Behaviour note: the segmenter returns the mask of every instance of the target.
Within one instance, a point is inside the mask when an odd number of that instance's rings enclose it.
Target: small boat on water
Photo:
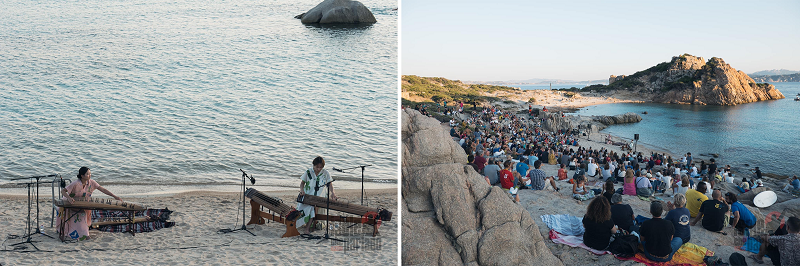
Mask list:
[[[800,101],[800,96],[798,96],[793,100],[797,101]]]

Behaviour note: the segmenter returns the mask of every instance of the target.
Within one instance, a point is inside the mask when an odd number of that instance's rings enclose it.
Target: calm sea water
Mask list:
[[[666,104],[637,104],[623,103],[592,106],[579,110],[578,114],[593,115],[612,115],[630,112],[639,113],[643,119],[640,123],[611,126],[601,132],[632,139],[635,133],[640,134],[640,142],[679,155],[690,152],[694,155],[704,153],[718,153],[722,162],[742,171],[758,165],[765,172],[787,175],[799,174],[800,156],[797,155],[797,149],[800,145],[800,102],[793,100],[800,91],[800,83],[795,82],[772,84],[787,97],[784,99],[751,103],[734,106],[709,106]]]
[[[397,172],[397,1],[361,0],[375,15],[379,23],[364,26],[338,27],[305,26],[293,17],[319,4],[319,0],[162,1],[156,0],[110,1],[10,1],[4,1],[0,14],[0,155],[0,184],[14,178],[55,173],[74,178],[80,166],[92,167],[94,178],[103,184],[237,184],[241,177],[240,168],[256,176],[260,184],[297,187],[297,178],[318,154],[326,158],[328,169],[373,164],[364,171],[368,181],[395,183]],[[359,180],[361,171],[344,174],[332,171],[336,179]]]

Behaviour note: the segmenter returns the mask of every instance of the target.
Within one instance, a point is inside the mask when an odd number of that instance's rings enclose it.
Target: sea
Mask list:
[[[732,106],[714,106],[644,103],[619,103],[598,105],[582,108],[576,112],[582,115],[614,115],[632,112],[639,114],[643,119],[640,123],[613,125],[600,132],[633,140],[635,133],[640,135],[639,143],[680,156],[690,152],[695,156],[703,154],[707,161],[709,154],[719,154],[715,160],[724,165],[730,165],[734,171],[750,174],[748,170],[757,166],[764,172],[789,176],[800,174],[800,158],[797,154],[797,150],[800,145],[800,101],[793,101],[800,91],[800,82],[787,82],[783,83],[771,83],[787,98],[776,100],[763,101]]]
[[[366,188],[397,188],[398,167],[398,1],[361,0],[373,13],[379,22],[367,25],[335,26],[303,25],[293,17],[315,7],[321,0],[291,0],[173,1],[151,0],[111,1],[35,1],[7,0],[0,11],[0,192],[20,192],[21,178],[56,174],[75,180],[79,167],[90,167],[94,179],[104,186],[145,186],[138,193],[176,188],[238,191],[243,171],[256,178],[256,186],[278,189],[297,190],[300,177],[317,155],[323,157],[339,188],[361,188],[362,168]],[[332,168],[349,169],[339,173]]]

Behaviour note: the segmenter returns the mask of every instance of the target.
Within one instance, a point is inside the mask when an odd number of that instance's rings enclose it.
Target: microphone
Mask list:
[[[255,179],[255,178],[251,176],[253,175],[248,176],[245,171],[244,172],[241,168],[240,170],[246,178],[247,176],[251,183],[252,184],[254,185],[256,180]]]
[[[340,169],[333,167],[333,170],[336,171],[341,172],[345,172],[341,169]]]

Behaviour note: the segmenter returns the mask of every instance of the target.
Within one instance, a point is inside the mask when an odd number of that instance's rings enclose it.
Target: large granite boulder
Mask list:
[[[563,265],[547,248],[536,224],[529,212],[513,201],[506,192],[499,188],[490,186],[471,166],[467,166],[466,153],[450,137],[437,120],[424,116],[415,110],[407,109],[402,112],[402,218],[402,265]]]
[[[557,113],[553,113],[547,112],[545,115],[542,127],[546,130],[551,131],[575,129],[579,128],[582,129],[592,129],[592,132],[596,132],[605,128],[611,125],[619,124],[634,123],[640,122],[642,119],[641,115],[631,112],[623,114],[611,116],[607,116],[603,115],[599,116],[593,116],[589,117],[585,116],[567,115],[563,116]]]
[[[294,17],[301,19],[301,22],[305,24],[316,23],[324,24],[341,23],[373,23],[377,22],[371,11],[361,3],[357,1],[347,0],[325,0],[307,12]]]

